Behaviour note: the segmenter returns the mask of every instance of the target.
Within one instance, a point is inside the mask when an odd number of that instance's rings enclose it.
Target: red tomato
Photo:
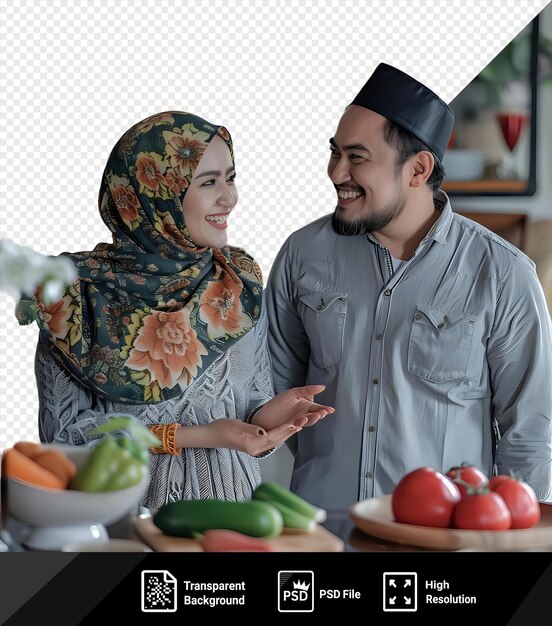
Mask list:
[[[524,482],[511,477],[498,475],[492,478],[489,485],[491,490],[501,496],[510,512],[512,519],[512,528],[516,529],[531,528],[539,522],[541,515],[540,505],[534,492],[531,487]]]
[[[481,493],[471,494],[466,494],[455,507],[452,520],[454,527],[460,529],[493,530],[508,530],[511,526],[512,520],[511,515],[504,501],[498,494],[491,491],[486,491]]]
[[[498,475],[490,478],[489,483],[489,489],[493,491],[495,490],[495,487],[505,481],[511,480],[511,477],[506,475]]]
[[[460,499],[460,493],[455,484],[442,474],[429,467],[421,467],[407,474],[399,481],[392,495],[392,509],[396,522],[443,528],[450,526],[453,509]]]
[[[476,489],[483,486],[487,485],[488,479],[486,475],[481,470],[474,466],[470,465],[460,465],[462,466],[453,467],[448,471],[446,475],[455,482],[457,478],[467,483]],[[462,497],[466,496],[467,490],[463,484],[456,483]]]

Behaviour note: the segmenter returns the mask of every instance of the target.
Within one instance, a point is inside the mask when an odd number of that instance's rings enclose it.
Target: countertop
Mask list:
[[[406,546],[396,543],[387,541],[368,535],[356,527],[350,518],[348,511],[336,510],[329,510],[327,519],[323,526],[335,535],[341,538],[344,542],[346,552],[387,552],[391,551],[398,552],[411,552],[424,551],[423,549],[412,546]]]
[[[380,539],[367,534],[356,527],[350,518],[348,511],[338,510],[328,510],[327,520],[322,524],[327,530],[343,540],[345,552],[436,552],[433,550],[405,545]],[[20,544],[21,534],[24,529],[23,525],[11,517],[4,521],[4,526],[0,533],[0,538],[11,552],[28,551]],[[137,514],[148,514],[147,508],[133,512],[111,526],[106,526],[109,537],[113,539],[137,539],[132,527]],[[552,544],[522,551],[552,552]],[[0,552],[5,551],[0,540]],[[467,551],[479,551],[470,549]]]
[[[347,511],[337,511],[328,511],[327,521],[321,524],[329,531],[344,541],[344,552],[366,552],[397,551],[401,552],[420,551],[417,547],[403,546],[367,535],[354,526]],[[11,552],[26,551],[25,547],[20,544],[21,535],[24,528],[22,524],[9,517],[5,522],[5,526],[2,532],[1,537]],[[125,539],[136,539],[133,530],[134,513],[107,527],[110,538]]]

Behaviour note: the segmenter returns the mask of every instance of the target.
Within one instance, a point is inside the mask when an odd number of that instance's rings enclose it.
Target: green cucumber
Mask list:
[[[255,501],[236,502],[212,500],[194,500],[173,502],[163,506],[153,515],[153,523],[166,534],[175,536],[194,537],[194,533],[200,533],[212,529],[225,529],[232,530],[254,537],[271,538],[280,534],[283,527],[282,515],[277,508],[267,502]]]
[[[326,510],[315,507],[296,494],[276,483],[266,482],[258,486],[253,495],[254,499],[270,502],[274,504],[279,503],[299,513],[320,523],[326,521]]]
[[[283,520],[283,527],[285,528],[298,530],[306,532],[314,532],[316,526],[316,522],[312,517],[308,517],[285,505],[280,502],[275,501],[265,502],[269,503],[278,509],[282,516]]]

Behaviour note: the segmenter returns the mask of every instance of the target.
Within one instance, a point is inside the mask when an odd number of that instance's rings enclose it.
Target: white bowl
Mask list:
[[[28,527],[23,538],[25,545],[38,549],[60,549],[62,545],[74,541],[102,541],[108,537],[104,525],[108,525],[120,519],[137,505],[146,487],[149,477],[147,473],[141,483],[128,488],[114,491],[93,493],[73,490],[57,490],[39,487],[11,477],[6,477],[6,487],[5,502],[8,515],[22,522]],[[62,450],[80,469],[93,449],[74,446],[56,446],[48,445]]]

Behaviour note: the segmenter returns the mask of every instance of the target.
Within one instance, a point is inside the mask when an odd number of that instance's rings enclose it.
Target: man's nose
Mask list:
[[[350,168],[350,164],[347,158],[343,157],[336,162],[332,170],[330,165],[330,178],[335,185],[339,185],[351,180]]]

